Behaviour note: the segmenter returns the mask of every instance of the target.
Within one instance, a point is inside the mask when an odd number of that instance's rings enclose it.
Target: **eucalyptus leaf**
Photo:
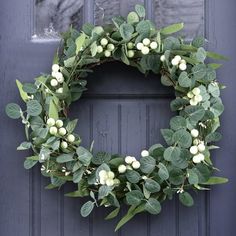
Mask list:
[[[11,118],[13,119],[17,119],[21,117],[21,113],[22,113],[21,109],[19,105],[15,103],[11,103],[7,104],[7,105],[5,109],[6,114]]]

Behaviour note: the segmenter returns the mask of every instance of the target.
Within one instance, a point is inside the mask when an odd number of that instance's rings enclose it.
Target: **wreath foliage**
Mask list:
[[[220,126],[219,118],[224,108],[220,96],[220,90],[224,87],[216,79],[216,70],[221,64],[205,62],[206,58],[225,59],[222,55],[204,50],[204,38],[196,37],[190,42],[186,42],[180,37],[171,36],[183,28],[183,23],[174,24],[161,29],[156,29],[155,25],[149,20],[145,19],[145,10],[143,6],[136,5],[135,10],[129,13],[126,19],[122,17],[112,18],[113,24],[104,27],[85,24],[80,32],[72,28],[67,32],[63,34],[63,44],[54,57],[51,74],[44,74],[36,78],[34,83],[21,83],[16,81],[22,99],[26,104],[26,110],[14,103],[6,105],[6,112],[9,117],[15,119],[21,118],[24,125],[27,141],[21,143],[17,150],[23,150],[32,149],[33,155],[25,158],[24,167],[29,170],[39,162],[42,175],[50,178],[51,182],[47,187],[48,189],[57,188],[69,181],[75,182],[76,190],[65,195],[71,197],[82,197],[89,196],[91,200],[87,201],[81,208],[81,214],[84,218],[89,215],[95,206],[107,206],[115,208],[105,219],[110,219],[117,216],[122,204],[127,204],[129,208],[126,215],[119,221],[116,230],[137,214],[144,211],[153,214],[159,214],[161,210],[161,203],[167,199],[171,199],[176,192],[181,203],[187,206],[192,206],[194,202],[189,190],[206,190],[210,184],[226,183],[228,179],[213,176],[214,167],[211,159],[210,150],[218,148],[211,143],[220,140],[221,134],[215,130]],[[162,85],[174,87],[176,97],[170,104],[170,109],[176,113],[170,121],[170,127],[160,131],[167,145],[155,144],[148,149],[142,151],[140,157],[125,156],[103,152],[94,153],[93,145],[88,149],[81,146],[81,139],[74,131],[78,120],[70,120],[68,116],[68,109],[71,103],[78,100],[86,89],[86,76],[96,66],[109,61],[120,61],[128,65],[135,67],[145,75],[151,72],[158,74],[157,79],[161,78]]]

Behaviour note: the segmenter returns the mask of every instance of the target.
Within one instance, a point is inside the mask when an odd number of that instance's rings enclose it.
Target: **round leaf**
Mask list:
[[[80,212],[82,217],[87,217],[92,211],[94,207],[94,203],[91,201],[89,201],[84,204],[83,205],[81,208]]]
[[[17,119],[21,117],[21,110],[20,106],[15,103],[11,103],[7,104],[7,105],[5,109],[6,113],[9,117],[13,119]]]
[[[149,198],[146,203],[145,206],[145,210],[149,212],[151,214],[159,214],[161,211],[161,206],[159,201],[153,198]]]
[[[194,201],[191,195],[187,192],[184,192],[179,194],[179,199],[182,204],[188,207],[189,207],[193,206],[194,202]]]
[[[36,100],[31,100],[27,102],[27,113],[32,116],[38,116],[42,111],[42,107],[38,101]]]

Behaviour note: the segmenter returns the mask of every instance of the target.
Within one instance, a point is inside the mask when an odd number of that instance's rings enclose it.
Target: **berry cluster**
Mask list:
[[[203,98],[202,97],[200,93],[201,93],[201,90],[197,87],[193,88],[195,89],[191,89],[193,90],[187,93],[187,97],[190,98],[190,105],[194,106],[198,105],[198,103],[202,101]]]
[[[99,181],[101,185],[105,185],[110,186],[118,185],[120,184],[120,180],[116,178],[115,179],[115,175],[114,172],[110,171],[101,170],[99,173]]]
[[[182,56],[177,55],[171,60],[171,64],[174,66],[178,67],[180,70],[185,71],[187,68],[186,62],[185,60],[180,57]]]
[[[50,128],[49,129],[49,133],[52,135],[56,136],[58,135],[63,137],[66,136],[65,140],[61,141],[61,148],[66,149],[68,146],[68,142],[71,143],[73,143],[75,140],[75,136],[72,134],[68,134],[66,137],[67,132],[66,128],[63,127],[64,124],[62,120],[56,120],[52,118],[48,118],[47,123],[47,124]]]
[[[197,138],[193,140],[193,144],[190,148],[190,152],[193,156],[192,160],[193,160],[194,164],[195,162],[196,164],[201,162],[204,161],[205,157],[203,153],[201,152],[204,152],[206,148],[204,144],[204,142],[199,139],[198,140],[199,132],[197,129],[192,129],[191,132],[192,137]]]
[[[97,53],[102,53],[104,50],[104,56],[106,57],[110,57],[115,48],[114,44],[110,43],[109,43],[108,39],[104,38],[103,37],[100,41],[100,45],[97,46]]]
[[[146,55],[149,54],[150,50],[154,50],[157,49],[158,45],[156,41],[152,41],[151,43],[151,40],[147,38],[144,38],[142,41],[142,42],[137,43],[136,48],[142,52],[142,54]]]
[[[52,70],[51,77],[52,75],[53,79],[51,79],[50,83],[52,87],[57,87],[58,85],[63,83],[64,82],[64,78],[62,73],[60,72],[60,68],[58,64],[53,64],[52,66]],[[57,88],[56,92],[59,93],[63,93],[63,88],[61,87],[59,88]]]

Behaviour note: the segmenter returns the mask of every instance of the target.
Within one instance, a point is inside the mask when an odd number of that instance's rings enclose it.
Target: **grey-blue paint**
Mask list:
[[[27,0],[22,1],[12,0],[1,2],[0,15],[0,102],[1,106],[0,115],[0,132],[1,136],[0,149],[0,235],[6,236],[70,236],[74,235],[85,236],[115,235],[124,236],[133,234],[139,236],[231,236],[235,235],[236,202],[235,173],[236,161],[235,155],[236,149],[235,115],[236,117],[235,96],[236,83],[234,76],[236,53],[235,41],[236,31],[235,11],[236,5],[235,0],[217,1],[206,1],[205,20],[206,37],[209,41],[208,47],[230,57],[230,61],[225,63],[223,68],[218,71],[218,79],[228,86],[222,95],[225,106],[225,111],[222,117],[221,131],[225,138],[218,144],[222,147],[214,153],[214,161],[221,170],[221,174],[229,178],[230,182],[226,185],[214,187],[210,193],[199,193],[194,196],[196,204],[193,208],[182,207],[177,200],[164,203],[162,213],[158,216],[140,215],[127,225],[118,233],[113,232],[116,221],[104,222],[103,217],[108,213],[106,209],[97,209],[92,216],[86,219],[80,217],[79,212],[80,207],[84,200],[66,198],[62,195],[74,187],[69,184],[59,191],[55,190],[51,191],[43,189],[49,180],[41,177],[37,167],[32,171],[23,170],[23,158],[31,153],[18,152],[14,149],[20,142],[24,140],[23,129],[20,122],[16,122],[7,118],[4,112],[4,107],[8,102],[15,101],[21,103],[14,80],[30,81],[41,72],[49,72],[51,60],[57,46],[58,41],[31,41],[31,37],[33,22],[32,10],[33,0]],[[167,126],[171,113],[168,105],[173,93],[160,85],[158,76],[152,76],[145,78],[137,71],[117,63],[97,67],[95,72],[89,76],[89,92],[78,102],[72,105],[70,112],[71,116],[79,118],[78,132],[82,135],[84,145],[88,145],[94,139],[96,149],[137,155],[141,149],[153,143],[162,141],[159,129]],[[88,11],[85,15],[85,19],[92,21],[92,12],[93,4],[90,0],[84,9]],[[152,11],[150,1],[145,1],[150,14]]]

